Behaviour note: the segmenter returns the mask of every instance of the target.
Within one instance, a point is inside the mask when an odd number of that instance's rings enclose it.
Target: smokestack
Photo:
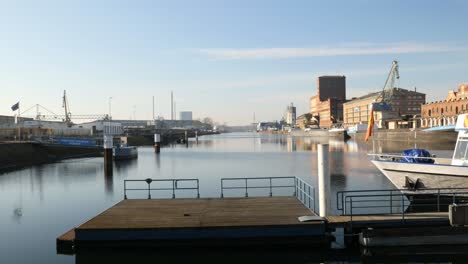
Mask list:
[[[174,116],[172,115],[174,115],[174,111],[173,96],[173,91],[171,91],[171,120],[174,120]]]

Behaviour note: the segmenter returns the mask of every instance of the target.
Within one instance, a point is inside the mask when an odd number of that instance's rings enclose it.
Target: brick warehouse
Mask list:
[[[455,125],[457,117],[459,114],[468,112],[468,83],[463,83],[458,86],[458,91],[450,90],[445,100],[443,101],[433,102],[422,105],[421,112],[421,119],[422,127],[433,127],[442,126]]]
[[[320,76],[317,80],[317,95],[310,98],[310,112],[313,116],[314,119],[318,120],[320,128],[330,128],[334,123],[343,122],[343,103],[346,102],[346,76]]]

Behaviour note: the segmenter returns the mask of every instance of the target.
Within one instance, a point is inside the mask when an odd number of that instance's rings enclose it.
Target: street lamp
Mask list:
[[[112,119],[111,116],[111,107],[112,97],[109,97],[109,119],[111,120]]]

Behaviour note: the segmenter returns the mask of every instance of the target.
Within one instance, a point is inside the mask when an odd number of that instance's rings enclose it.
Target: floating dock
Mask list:
[[[141,246],[142,244],[167,248],[207,246],[215,247],[238,246],[242,247],[279,245],[284,246],[328,246],[330,242],[330,237],[327,233],[324,219],[316,216],[295,197],[257,197],[255,198],[221,198],[187,199],[148,199],[124,200],[83,224],[61,236],[57,240],[57,251],[66,253],[82,248],[107,245],[112,246]],[[302,222],[297,219],[302,216],[310,216],[312,221]]]

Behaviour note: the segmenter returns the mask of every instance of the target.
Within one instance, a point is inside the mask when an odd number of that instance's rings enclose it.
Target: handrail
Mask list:
[[[443,207],[445,209],[451,204],[468,200],[468,188],[460,187],[458,188],[432,188],[418,190],[408,193],[402,192],[409,190],[400,189],[372,190],[342,191],[337,192],[337,208],[343,216],[350,216],[351,224],[353,220],[353,216],[360,215],[401,215],[401,220],[405,222],[405,217],[409,211],[426,212],[441,212]]]
[[[295,181],[296,177],[292,176],[284,176],[280,177],[258,177],[236,178],[221,178],[221,198],[224,198],[224,190],[229,190],[240,189],[245,190],[244,196],[249,198],[248,189],[269,189],[269,196],[272,198],[274,189],[285,188],[290,188],[294,190],[296,189]],[[274,180],[280,180],[280,179],[284,180],[286,179],[290,179],[294,181],[294,185],[274,185]],[[249,186],[249,181],[257,181],[260,180],[267,180],[268,185],[258,186]],[[224,181],[241,181],[245,184],[241,186],[230,186],[226,187]],[[293,196],[297,195],[295,192]]]
[[[199,185],[199,179],[154,179],[149,178],[145,179],[136,179],[124,180],[124,199],[128,199],[127,195],[127,191],[148,191],[148,199],[151,199],[151,191],[172,191],[172,199],[176,199],[176,191],[183,190],[196,190],[196,198],[200,198]],[[127,182],[146,182],[148,188],[127,188]],[[171,187],[151,188],[151,184],[154,182],[155,183],[163,183],[161,182],[172,183]],[[190,182],[195,183],[195,187],[179,187],[178,183],[182,182]]]
[[[336,206],[338,211],[344,211],[344,201],[346,196],[349,196],[349,194],[364,193],[387,193],[391,194],[386,196],[391,198],[393,192],[397,192],[396,196],[401,194],[405,195],[404,192],[412,191],[411,194],[416,193],[423,195],[432,194],[436,194],[440,195],[447,194],[445,195],[456,193],[460,193],[460,191],[468,191],[468,187],[455,187],[451,188],[419,188],[413,191],[409,189],[373,189],[363,190],[341,191],[336,192]]]
[[[269,190],[269,196],[272,197],[275,189],[289,189],[293,190],[292,196],[296,197],[299,200],[310,210],[315,213],[316,209],[315,188],[299,178],[294,176],[284,176],[280,177],[260,177],[238,178],[221,178],[221,192],[220,197],[224,199],[226,190],[244,190],[244,197],[249,197],[249,190],[254,189],[265,189]],[[275,180],[293,180],[293,183],[291,185],[282,183],[283,184],[275,185]],[[230,186],[226,186],[225,182],[229,181],[240,182],[242,183],[242,185]],[[254,181],[260,181],[266,182],[265,185],[249,185],[249,182]]]
[[[308,184],[301,179],[297,177],[296,176],[295,182],[296,188],[295,195],[296,193],[296,198],[300,200],[307,208],[311,210],[315,213],[317,211],[316,208],[316,200],[315,198],[316,192],[314,187]]]

